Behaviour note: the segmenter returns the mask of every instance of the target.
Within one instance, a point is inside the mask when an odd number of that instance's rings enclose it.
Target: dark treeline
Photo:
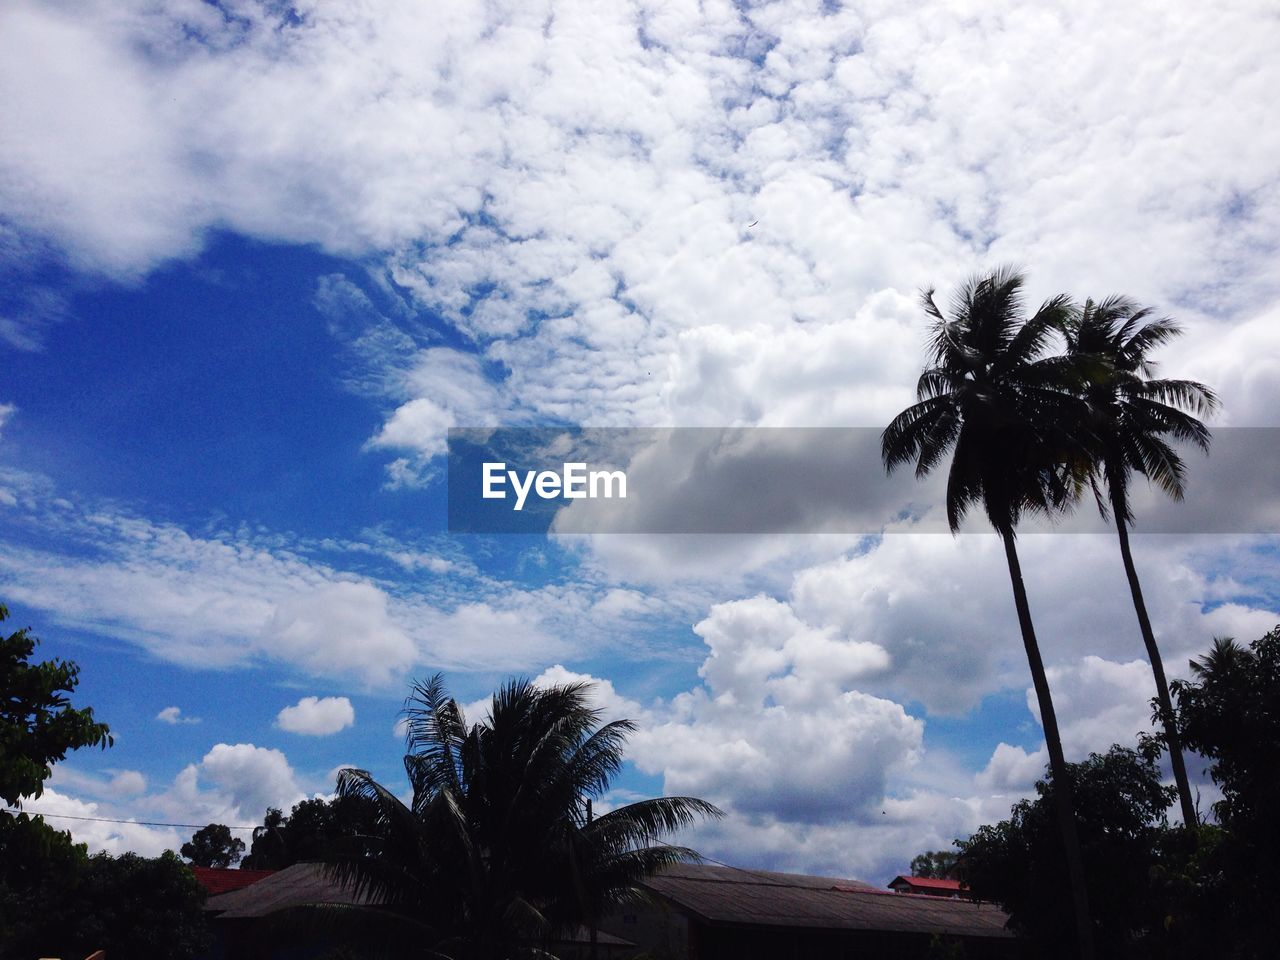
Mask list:
[[[1280,842],[1276,811],[1280,796],[1280,631],[1279,627],[1248,646],[1220,638],[1208,654],[1192,662],[1190,679],[1171,683],[1176,726],[1185,746],[1209,759],[1211,776],[1223,795],[1212,807],[1213,822],[1169,824],[1167,813],[1175,806],[1176,788],[1163,786],[1156,760],[1165,747],[1159,736],[1142,736],[1135,748],[1118,747],[1068,766],[1098,956],[1179,960],[1208,957],[1260,960],[1276,955],[1275,923],[1269,912]],[[1053,813],[1055,782],[1051,776],[1036,784],[1037,797],[1015,804],[1009,818],[957,841],[959,855],[951,869],[974,897],[998,901],[1011,913],[1011,925],[1031,940],[1038,957],[1074,957],[1073,919],[1062,848]],[[1161,705],[1154,703],[1156,718],[1163,720]]]

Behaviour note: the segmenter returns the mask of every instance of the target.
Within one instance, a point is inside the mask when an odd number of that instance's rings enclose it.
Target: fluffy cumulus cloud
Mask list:
[[[31,813],[44,815],[48,824],[60,830],[69,830],[76,842],[86,843],[93,852],[101,850],[114,855],[132,851],[145,856],[158,856],[166,850],[177,850],[191,834],[174,827],[154,827],[118,816],[112,807],[99,801],[82,799],[65,793],[59,788],[46,788],[40,798],[24,803],[24,809]]]
[[[862,552],[805,569],[796,576],[789,601],[805,621],[848,631],[852,637],[882,645],[894,659],[876,689],[921,701],[934,713],[964,713],[997,689],[1025,685],[1027,668],[1014,610],[1005,557],[998,538],[988,535],[945,536],[892,533]],[[1069,665],[1091,653],[1124,663],[1144,652],[1114,536],[1105,535],[1036,535],[1019,538],[1018,547],[1041,650],[1049,665]],[[1265,598],[1242,602],[1221,602],[1244,592],[1223,570],[1254,567],[1254,551],[1266,540],[1137,537],[1134,550],[1148,605],[1171,672],[1180,675],[1190,655],[1201,652],[1215,632],[1241,636],[1261,635],[1275,616],[1273,604]]]
[[[348,697],[322,697],[309,696],[301,698],[297,704],[283,708],[278,714],[276,722],[280,728],[290,732],[314,736],[324,736],[336,733],[353,725],[355,721],[355,711]]]
[[[607,686],[603,702],[621,701],[642,724],[629,753],[642,770],[662,776],[665,791],[705,796],[725,806],[727,820],[698,829],[693,836],[712,855],[783,867],[876,878],[890,876],[926,846],[944,846],[981,824],[1006,816],[1012,802],[1029,793],[1047,763],[1000,545],[994,537],[890,534],[838,559],[807,566],[794,577],[785,600],[762,596],[715,605],[695,629],[707,646],[698,687],[641,709]],[[1019,541],[1067,755],[1074,760],[1117,743],[1132,745],[1138,732],[1150,729],[1151,678],[1112,536],[1033,536]],[[1137,538],[1137,557],[1168,672],[1177,677],[1213,634],[1258,635],[1276,618],[1271,602],[1219,602],[1249,592],[1229,576],[1202,572],[1266,567],[1266,541],[1244,539],[1228,542]],[[959,760],[945,738],[926,749],[924,737],[931,716],[965,715],[989,696],[1011,689],[1026,691],[1024,719],[1009,711],[1010,729],[978,770]],[[1214,792],[1201,763],[1192,762],[1194,780],[1207,796]],[[924,716],[909,715],[902,703],[920,704]]]
[[[888,665],[888,654],[878,646],[807,628],[783,605],[764,596],[718,605],[695,627],[710,651],[700,670],[703,684],[675,698],[637,737],[631,753],[642,770],[662,773],[667,792],[703,796],[747,815],[769,814],[801,823],[827,821],[839,817],[866,817],[884,795],[887,771],[917,759],[923,727],[898,704],[857,691],[853,684]]]
[[[201,723],[203,718],[183,715],[180,707],[175,705],[163,708],[157,715],[155,719],[161,722],[171,725],[189,725]]]
[[[716,605],[696,628],[706,647],[698,684],[673,698],[643,704],[618,691],[615,684],[558,666],[547,669],[535,683],[591,682],[592,698],[606,720],[624,716],[639,724],[626,752],[642,770],[661,777],[665,793],[701,796],[720,804],[727,817],[695,827],[685,838],[701,851],[726,861],[860,878],[888,878],[924,847],[943,847],[981,822],[1008,812],[1008,798],[977,786],[971,775],[944,754],[927,753],[922,742],[925,724],[894,702],[859,689],[888,668],[891,659],[882,648],[803,623],[783,602],[761,596]]]
[[[81,772],[72,761],[56,765],[52,779],[40,798],[24,802],[24,809],[47,816],[50,824],[70,831],[76,841],[113,854],[132,850],[153,857],[167,849],[176,851],[189,838],[195,828],[163,825],[221,823],[232,826],[236,836],[249,841],[248,827],[259,822],[269,806],[287,809],[307,795],[301,779],[282,752],[246,743],[217,743],[197,762],[189,763],[164,787],[148,793],[148,779],[138,771],[120,769],[104,776]]]
[[[268,807],[287,809],[306,796],[297,775],[284,754],[280,750],[244,743],[232,744],[220,743],[212,747],[198,763],[189,764],[181,770],[165,793],[155,798],[155,805],[173,818],[189,822],[216,822],[245,825],[259,822]]]

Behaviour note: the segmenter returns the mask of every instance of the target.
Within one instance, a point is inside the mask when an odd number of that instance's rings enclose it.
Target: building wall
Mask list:
[[[635,943],[640,950],[658,960],[691,960],[689,949],[689,921],[685,914],[664,902],[651,904],[647,903],[636,903],[601,921],[599,929]]]
[[[743,925],[715,925],[691,917],[672,906],[636,906],[602,921],[600,929],[634,942],[643,953],[657,960],[944,960],[955,956],[968,960],[1023,960],[1028,956],[1024,946],[1017,940],[1002,938],[938,938],[931,935],[875,931],[826,931],[800,927],[772,928]]]

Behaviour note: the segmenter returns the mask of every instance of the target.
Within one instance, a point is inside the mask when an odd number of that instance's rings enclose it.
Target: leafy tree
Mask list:
[[[29,661],[39,641],[25,627],[0,639],[0,688],[5,694],[0,700],[0,799],[8,806],[19,806],[22,799],[42,795],[44,782],[52,774],[51,763],[64,759],[68,752],[88,746],[108,747],[113,743],[107,725],[94,721],[92,708],[72,708],[69,695],[78,684],[79,667],[71,661],[53,660],[32,665]],[[0,603],[0,623],[9,617],[7,608]]]
[[[956,864],[957,852],[950,850],[927,851],[914,857],[910,864],[910,874],[915,877],[938,879],[951,879]]]
[[[1093,449],[1090,472],[1101,513],[1114,515],[1121,553],[1142,637],[1156,684],[1160,721],[1169,751],[1184,823],[1195,824],[1196,814],[1160,652],[1151,625],[1129,543],[1128,528],[1133,519],[1129,493],[1132,474],[1143,475],[1176,501],[1184,496],[1184,463],[1168,439],[1192,443],[1206,451],[1210,433],[1196,415],[1212,411],[1218,403],[1213,391],[1197,381],[1154,379],[1155,365],[1149,353],[1182,333],[1178,325],[1170,319],[1150,319],[1151,311],[1117,295],[1099,302],[1087,301],[1079,317],[1068,328],[1068,352],[1090,371],[1083,382],[1087,421],[1083,428]]]
[[[49,907],[65,899],[67,892],[74,889],[87,861],[87,850],[84,844],[75,844],[68,832],[56,830],[46,824],[42,817],[22,813],[15,816],[0,813],[0,958],[44,956],[45,944],[36,942],[47,924]]]
[[[1055,794],[1061,784],[1069,781],[1073,789],[1080,840],[1085,851],[1086,877],[1096,928],[1096,944],[1100,957],[1128,957],[1133,943],[1153,930],[1162,930],[1165,911],[1153,898],[1150,881],[1165,830],[1165,812],[1174,800],[1174,790],[1163,786],[1153,751],[1143,754],[1115,745],[1106,755],[1092,754],[1085,762],[1068,765],[1067,780],[1055,777],[1036,783],[1037,798],[1015,804],[1008,820],[981,828],[967,840],[960,841],[959,874],[976,898],[996,900],[1009,912],[1011,926],[1031,939],[1039,957],[1073,957],[1070,947],[1073,926],[1062,851],[1054,821]]]
[[[308,799],[295,804],[287,818],[279,809],[269,808],[261,827],[255,828],[251,852],[241,863],[243,869],[281,869],[298,862],[332,859],[360,848],[363,839],[372,836],[377,826],[377,806],[363,797],[349,796],[330,799]]]
[[[1060,786],[1054,795],[1081,957],[1092,958],[1090,915],[1066,765],[1051,694],[1030,611],[1015,542],[1015,528],[1024,513],[1055,513],[1073,500],[1079,484],[1072,468],[1085,456],[1077,431],[1083,403],[1071,394],[1078,381],[1075,360],[1045,355],[1052,339],[1070,320],[1073,306],[1065,295],[1047,300],[1029,319],[1022,319],[1022,275],[1004,267],[985,277],[974,277],[956,294],[949,318],[936,304],[931,290],[923,293],[923,306],[932,323],[927,365],[917,384],[918,402],[898,415],[882,434],[882,455],[888,471],[914,461],[917,478],[927,475],[951,452],[945,508],[954,533],[972,507],[981,506],[1004,546],[1019,624],[1037,698],[1053,777]]]
[[[171,850],[154,860],[129,853],[116,857],[101,853],[88,858],[82,845],[72,845],[67,835],[49,831],[63,838],[55,842],[57,870],[40,863],[38,889],[20,892],[27,908],[6,931],[0,957],[27,958],[38,956],[80,957],[102,948],[108,955],[151,960],[187,960],[204,952],[210,944],[203,909],[205,891]]]
[[[1231,912],[1238,956],[1267,957],[1274,948],[1274,927],[1269,899],[1276,865],[1280,855],[1280,755],[1280,626],[1245,648],[1230,638],[1218,638],[1209,654],[1192,663],[1192,678],[1172,682],[1172,694],[1177,704],[1179,728],[1184,744],[1211,760],[1210,773],[1224,796],[1213,808],[1224,831],[1209,861],[1220,871]]]
[[[233,836],[229,828],[222,824],[209,824],[196,832],[190,841],[183,844],[180,850],[182,856],[188,859],[194,866],[226,868],[239,861],[245,849],[244,841]]]
[[[601,725],[601,712],[588,706],[588,686],[579,683],[539,689],[526,680],[510,682],[493,696],[488,717],[470,726],[438,676],[416,686],[406,705],[408,721],[406,768],[413,791],[408,805],[362,770],[345,770],[339,775],[338,797],[361,798],[377,807],[377,831],[360,855],[333,860],[331,874],[376,906],[312,909],[313,922],[323,918],[349,932],[361,930],[365,948],[382,947],[392,954],[429,947],[435,952],[467,960],[496,960],[596,917],[638,894],[637,883],[662,865],[697,858],[691,849],[661,843],[662,836],[720,811],[699,799],[674,797],[643,800],[588,818],[586,800],[605,791],[622,765],[621,749],[634,724],[623,719]]]

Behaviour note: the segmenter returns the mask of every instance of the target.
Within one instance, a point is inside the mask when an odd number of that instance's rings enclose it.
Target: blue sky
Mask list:
[[[442,670],[459,699],[474,703],[508,676],[596,679],[602,707],[640,722],[619,793],[698,793],[730,813],[690,839],[724,861],[886,881],[913,856],[1005,814],[1045,762],[1000,549],[983,535],[461,536],[446,530],[444,435],[450,426],[878,427],[910,401],[924,334],[916,292],[1007,261],[1027,267],[1031,298],[1125,292],[1183,321],[1187,333],[1161,356],[1167,371],[1212,383],[1225,400],[1213,427],[1275,427],[1280,346],[1280,148],[1272,121],[1277,21],[1251,5],[1171,14],[1162,6],[758,3],[302,4],[13,2],[0,18],[0,348],[0,598],[45,641],[40,652],[82,665],[80,696],[119,734],[114,749],[65,761],[34,809],[104,821],[61,821],[94,847],[155,853],[191,832],[107,820],[255,824],[267,807],[330,791],[335,767],[356,763],[400,783],[396,716],[412,680]],[[1022,558],[1070,757],[1130,740],[1149,720],[1150,679],[1111,537],[1026,536]],[[1135,550],[1168,668],[1175,674],[1218,633],[1252,639],[1279,621],[1273,537],[1139,534]]]

